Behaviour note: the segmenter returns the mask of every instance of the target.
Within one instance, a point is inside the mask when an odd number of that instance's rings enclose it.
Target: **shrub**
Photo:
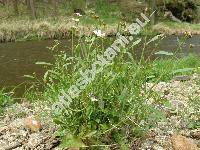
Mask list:
[[[147,71],[151,65],[143,60],[139,61],[134,60],[131,54],[124,48],[117,58],[109,65],[105,67],[102,73],[97,74],[94,80],[83,91],[78,98],[74,98],[72,103],[58,114],[53,114],[54,122],[60,126],[60,130],[59,135],[63,137],[63,147],[83,147],[98,144],[102,145],[126,143],[127,147],[130,143],[130,139],[136,136],[141,137],[145,131],[154,125],[155,121],[163,118],[162,113],[154,109],[154,107],[145,103],[149,96],[144,86],[147,79],[148,72]],[[75,45],[73,51],[74,57],[67,58],[66,54],[62,52],[55,54],[55,63],[47,72],[44,79],[46,83],[46,90],[44,93],[44,97],[53,103],[57,101],[61,90],[66,90],[72,86],[80,76],[80,70],[84,70],[90,67],[91,63],[97,60],[97,53],[100,54],[104,52],[103,45],[103,39],[100,45],[97,44],[99,40],[95,36],[84,39],[80,39],[79,43]],[[50,49],[55,53],[56,49],[56,45]],[[71,113],[68,113],[70,109]]]

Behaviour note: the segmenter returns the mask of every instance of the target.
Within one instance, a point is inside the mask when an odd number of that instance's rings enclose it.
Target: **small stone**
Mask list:
[[[200,147],[200,140],[198,140],[196,141],[197,147]]]
[[[174,150],[198,150],[196,143],[195,145],[194,142],[192,140],[185,137],[181,135],[173,135],[171,139]]]
[[[200,140],[200,129],[196,129],[196,130],[191,131],[191,136],[196,139],[199,140]]]
[[[10,123],[10,126],[13,128],[19,128],[23,127],[24,121],[23,123],[24,120],[19,118]]]
[[[169,89],[165,89],[164,91],[164,95],[169,95],[170,94],[170,90]]]
[[[0,128],[0,133],[3,132],[9,128],[6,126]]]
[[[36,132],[40,131],[42,127],[41,128],[41,124],[40,121],[39,121],[35,119],[31,116],[30,116],[26,118],[25,121],[25,126],[31,130],[31,131]]]
[[[43,138],[42,134],[38,133],[34,133],[32,134],[31,134],[27,144],[28,147],[33,149],[34,148],[38,146],[43,140],[42,136]]]
[[[155,144],[152,149],[155,150],[166,150],[164,148],[157,144]]]
[[[173,79],[176,81],[179,81],[184,82],[182,81],[187,81],[191,80],[191,76],[188,76],[184,75],[182,76],[177,76]]]
[[[152,130],[151,130],[145,134],[145,138],[154,138],[156,136],[156,132]]]
[[[181,133],[181,135],[186,137],[190,137],[191,132],[189,131],[191,130],[183,130],[179,132],[180,135]]]
[[[186,104],[184,102],[177,100],[173,100],[171,101],[172,107],[174,107],[178,109],[182,109],[186,107]]]

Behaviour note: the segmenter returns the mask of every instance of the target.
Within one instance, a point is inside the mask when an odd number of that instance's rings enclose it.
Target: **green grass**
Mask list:
[[[37,2],[37,5],[42,5],[40,6],[42,7],[37,7],[36,11],[37,13],[37,20],[44,20],[47,18],[52,18],[52,20],[58,18],[66,18],[66,17],[70,18],[73,16],[74,10],[72,9],[79,8],[83,9],[86,13],[87,14],[91,11],[95,12],[98,16],[108,24],[119,23],[120,19],[120,9],[118,5],[118,4],[115,3],[111,4],[104,0],[98,1],[96,5],[92,8],[88,8],[86,9],[84,8],[85,2],[83,1],[78,0],[76,1],[74,0],[73,2],[69,2],[61,3],[60,4],[58,7],[58,16],[54,16],[51,4],[45,4],[45,8],[46,6],[45,10],[42,6],[43,4],[39,2]],[[31,15],[30,13],[24,5],[20,4],[18,7],[20,13],[18,16],[14,14],[13,8],[11,7],[7,7],[0,5],[0,18],[6,21],[19,20],[29,20],[31,19]],[[94,21],[92,21],[92,19],[86,16],[87,17],[82,17],[85,19],[82,19],[84,24],[92,24],[96,22]]]
[[[102,21],[109,25],[113,25],[114,24],[116,25],[120,23],[120,21],[122,21],[120,16],[121,14],[119,6],[116,4],[110,4],[106,1],[98,1],[94,9],[93,10],[100,18]],[[87,17],[83,17],[83,19],[81,19],[83,24],[87,25],[89,24],[93,24],[97,25],[97,21],[96,20],[91,18],[92,17],[85,16]],[[89,11],[90,13],[90,10]]]
[[[4,108],[9,105],[12,104],[13,100],[11,96],[13,96],[9,93],[7,93],[3,90],[0,90],[0,114],[4,112]]]
[[[51,12],[45,12],[42,7],[37,8],[37,12],[38,18],[35,20],[31,20],[30,13],[26,10],[27,8],[23,5],[19,5],[19,12],[20,12],[19,16],[14,15],[13,12],[12,7],[8,8],[0,6],[0,16],[1,20],[0,25],[0,42],[14,41],[18,41],[48,39],[58,39],[65,38],[70,36],[72,26],[77,26],[77,24],[72,21],[71,18],[74,18],[73,11],[74,3],[66,5],[67,4],[61,4],[59,7],[59,14],[57,17],[53,17],[51,9],[51,6],[47,5],[45,10],[49,10]],[[119,6],[116,4],[109,5],[104,1],[98,1],[99,5],[95,5],[94,9],[88,8],[85,12],[87,14],[80,18],[79,26],[85,29],[83,34],[87,35],[91,34],[95,27],[101,26],[103,22],[106,24],[106,31],[117,30],[117,25],[121,22],[120,15]],[[90,12],[94,12],[94,16],[99,16],[99,21],[93,18]],[[39,6],[39,1],[38,4]]]
[[[102,18],[106,23],[110,24],[117,23],[117,25],[120,21],[121,20],[120,17],[121,14],[119,6],[116,4],[109,4],[109,2],[101,1],[99,1],[96,6],[95,11],[96,9],[97,14],[99,14],[100,18]]]
[[[188,55],[190,56],[186,56],[182,58],[178,58],[174,57],[166,59],[158,59],[154,61],[153,61],[151,69],[149,71],[149,76],[152,77],[152,80],[156,81],[159,77],[161,81],[168,81],[174,77],[174,76],[183,75],[190,75],[194,73],[194,72],[198,70],[198,67],[200,67],[200,60],[199,58],[200,56],[193,54]]]

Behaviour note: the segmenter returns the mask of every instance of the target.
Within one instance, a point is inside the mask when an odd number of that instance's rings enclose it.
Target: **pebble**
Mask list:
[[[25,121],[25,126],[31,130],[32,132],[36,132],[40,131],[42,127],[40,121],[39,121],[33,118],[35,117],[32,116],[30,116],[26,118]]]
[[[200,140],[200,129],[196,129],[196,130],[191,131],[191,133],[190,133],[192,137],[198,140]]]
[[[27,147],[32,148],[32,149],[36,147],[41,143],[43,139],[41,133],[35,133],[31,134],[27,144]]]
[[[191,78],[191,76],[188,76],[184,75],[182,76],[178,76],[174,77],[174,80],[177,81],[183,81],[181,82],[185,81],[189,81]]]

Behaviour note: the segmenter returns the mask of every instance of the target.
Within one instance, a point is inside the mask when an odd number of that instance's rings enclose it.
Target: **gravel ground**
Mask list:
[[[199,79],[198,75],[194,74],[194,75],[190,77],[184,76],[180,76],[175,78],[169,82],[161,82],[157,84],[151,83],[147,83],[148,88],[155,92],[159,94],[160,97],[171,103],[171,107],[161,106],[157,107],[167,115],[167,120],[162,122],[158,122],[156,128],[154,128],[149,132],[147,137],[142,143],[140,150],[170,150],[174,149],[172,142],[172,136],[176,134],[181,135],[191,140],[199,147],[196,149],[200,149],[200,128],[192,128],[188,125],[192,122],[190,121],[196,122],[200,122],[200,88]],[[153,102],[153,98],[149,101]]]
[[[17,103],[13,105],[5,110],[5,114],[1,120],[0,125],[0,150],[13,150],[11,149],[18,150],[44,150],[55,149],[55,147],[60,143],[59,139],[54,136],[55,130],[56,132],[56,127],[53,123],[49,116],[50,114],[50,109],[47,107],[45,107],[44,103],[40,104],[39,102],[32,104],[25,102],[21,104]],[[40,119],[42,128],[37,132],[34,132],[30,130],[31,129],[26,126],[25,119],[29,116],[35,116],[39,121]]]

